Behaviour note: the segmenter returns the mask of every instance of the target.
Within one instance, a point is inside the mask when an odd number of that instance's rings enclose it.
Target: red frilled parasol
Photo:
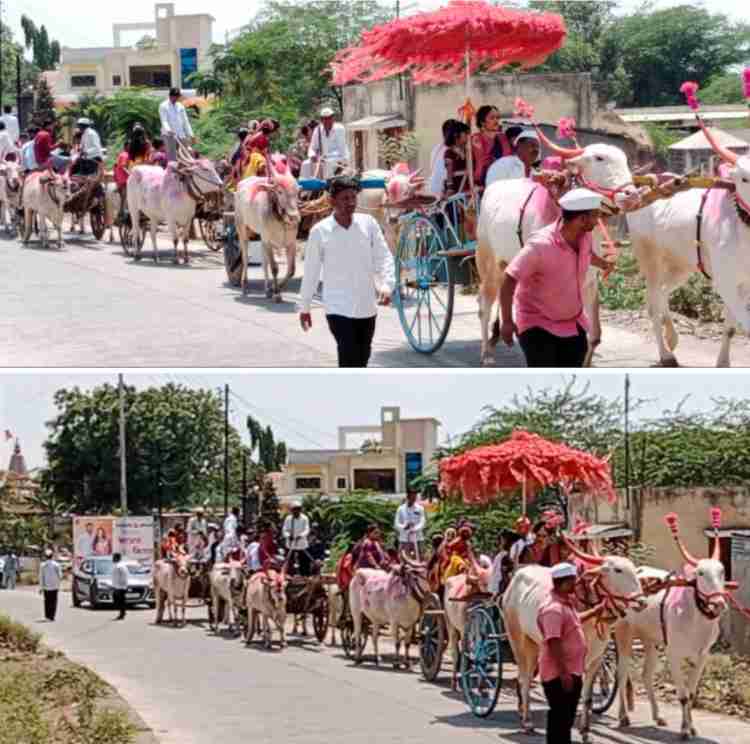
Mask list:
[[[463,454],[443,459],[439,465],[441,489],[448,493],[461,492],[465,503],[488,503],[496,499],[498,494],[504,491],[514,491],[521,487],[534,491],[540,487],[559,485],[570,492],[575,486],[614,502],[616,497],[608,461],[562,444],[549,441],[537,435],[524,431],[516,431],[504,443],[476,448]]]
[[[338,52],[333,63],[335,85],[345,85],[354,81],[370,82],[400,73],[409,72],[417,84],[432,84],[456,82],[481,69],[492,71],[506,65],[515,63],[527,68],[540,64],[563,45],[566,35],[565,23],[559,15],[511,9],[489,4],[483,0],[451,0],[447,6],[436,11],[420,13],[380,25],[362,33],[361,43]]]

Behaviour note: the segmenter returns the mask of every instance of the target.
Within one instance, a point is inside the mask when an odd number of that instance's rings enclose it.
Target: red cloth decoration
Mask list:
[[[698,111],[699,107],[699,103],[696,96],[699,86],[697,82],[691,81],[686,81],[680,86],[680,91],[685,96],[687,104],[693,111]]]
[[[557,133],[558,139],[575,139],[576,135],[576,122],[575,118],[569,117],[562,117],[558,122]]]
[[[673,534],[676,535],[679,529],[678,520],[678,516],[675,512],[671,512],[666,514],[664,518],[667,525]]]
[[[750,67],[745,67],[742,74],[743,88],[743,94],[746,99],[750,99]]]
[[[466,51],[470,53],[470,74],[482,69],[492,71],[509,64],[518,63],[525,69],[541,64],[564,43],[567,31],[562,17],[556,14],[517,10],[489,4],[484,0],[451,0],[448,5],[435,11],[420,13],[388,22],[363,32],[359,44],[340,51],[332,63],[334,85],[379,80],[400,73],[410,72],[416,84],[452,83],[463,80],[466,74]]]
[[[516,97],[514,104],[514,116],[521,117],[519,118],[533,119],[534,115],[534,106],[530,104],[520,97]]]
[[[441,460],[439,467],[441,485],[447,493],[460,492],[465,503],[488,503],[494,500],[503,492],[516,491],[524,481],[533,488],[558,484],[569,492],[577,485],[592,493],[603,496],[612,502],[616,500],[609,463],[605,460],[562,444],[549,441],[535,434],[520,430],[513,433],[509,439],[500,444],[480,447],[468,452]]]
[[[713,529],[718,530],[721,528],[722,516],[722,512],[720,508],[716,507],[710,509],[711,522]]]

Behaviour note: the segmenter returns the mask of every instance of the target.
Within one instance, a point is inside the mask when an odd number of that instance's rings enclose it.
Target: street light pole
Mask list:
[[[128,512],[127,489],[126,456],[126,433],[125,410],[125,395],[123,375],[119,374],[118,386],[119,390],[119,435],[120,457],[120,491],[122,515],[126,517]]]
[[[630,518],[630,447],[629,424],[630,390],[630,379],[628,373],[625,376],[625,463],[625,481],[626,503],[626,509]]]

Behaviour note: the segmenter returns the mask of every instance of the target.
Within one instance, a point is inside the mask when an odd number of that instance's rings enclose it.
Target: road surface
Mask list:
[[[193,261],[189,267],[172,265],[164,236],[160,236],[163,260],[155,266],[148,250],[140,264],[125,256],[118,244],[96,243],[91,236],[76,237],[66,234],[64,249],[44,249],[34,240],[26,248],[16,240],[0,236],[0,274],[3,278],[3,311],[0,315],[0,357],[8,367],[324,367],[336,365],[335,347],[319,305],[313,310],[314,328],[306,334],[299,328],[296,304],[300,280],[293,281],[281,305],[264,298],[261,268],[250,268],[251,292],[247,298],[227,282],[222,255],[209,253],[200,242],[193,241]],[[395,309],[380,309],[371,365],[375,367],[477,367],[479,362],[479,330],[476,297],[458,292],[452,328],[443,349],[431,356],[418,355],[407,343]],[[594,361],[598,367],[649,367],[657,360],[654,344],[642,334],[606,325],[601,348]],[[678,352],[683,366],[713,367],[718,353],[718,342],[682,336]],[[519,348],[507,349],[501,344],[497,351],[498,367],[518,367],[524,364]],[[744,337],[734,343],[733,366],[750,366],[750,345]]]
[[[449,692],[447,669],[436,684],[425,683],[417,672],[395,672],[388,663],[378,668],[367,662],[356,668],[339,650],[294,637],[286,650],[263,651],[257,643],[247,649],[239,639],[211,634],[199,609],[188,610],[188,624],[183,628],[153,625],[154,611],[131,610],[124,622],[113,622],[114,611],[71,608],[69,593],[62,593],[57,621],[49,624],[42,619],[42,598],[34,590],[20,589],[14,592],[0,591],[0,609],[43,634],[46,644],[65,652],[71,660],[89,666],[118,690],[152,729],[163,744],[280,744],[371,744],[374,740],[382,744],[458,744],[476,742],[543,744],[543,735],[526,736],[519,732],[514,691],[503,692],[495,714],[487,720],[474,719],[459,696]],[[626,731],[617,730],[611,717],[598,720],[593,740],[597,744],[641,744],[678,741],[679,710],[673,706],[662,706],[670,728],[661,730],[650,725],[646,706],[640,701],[631,717],[636,725]],[[698,711],[693,716],[700,735],[693,744],[746,744],[750,739],[750,726],[735,719]],[[533,706],[535,723],[543,731],[545,710],[537,692]]]

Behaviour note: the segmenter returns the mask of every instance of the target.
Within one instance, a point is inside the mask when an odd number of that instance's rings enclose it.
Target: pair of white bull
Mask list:
[[[595,143],[584,148],[568,149],[554,145],[540,134],[548,148],[562,157],[566,170],[575,173],[584,185],[601,189],[607,201],[625,207],[633,250],[647,285],[647,301],[661,362],[665,366],[677,365],[674,353],[678,339],[668,308],[669,294],[699,269],[696,245],[696,219],[706,189],[692,189],[638,210],[638,193],[625,155],[616,147]],[[737,156],[712,142],[714,149],[730,168],[726,176],[733,182],[735,194],[716,201],[715,213],[705,218],[702,230],[704,266],[726,306],[726,321],[717,366],[730,366],[730,342],[738,322],[750,332],[750,158]],[[519,228],[524,239],[557,218],[557,210],[538,209],[529,199],[534,184],[526,178],[495,182],[487,188],[481,204],[476,259],[480,278],[479,313],[481,328],[481,364],[493,364],[497,336],[490,337],[489,329],[494,304],[498,301],[505,270],[521,249],[518,233]],[[593,326],[589,336],[590,355],[601,340],[596,270],[591,269],[584,290],[584,303]],[[748,216],[740,219],[738,209]]]
[[[584,742],[589,740],[591,709],[591,689],[613,629],[618,648],[619,718],[621,727],[630,725],[627,710],[627,685],[634,637],[642,641],[646,655],[643,673],[654,721],[659,726],[667,725],[659,713],[653,682],[658,646],[665,643],[668,662],[682,710],[681,734],[684,740],[697,735],[691,715],[697,687],[711,648],[719,636],[719,617],[727,608],[727,586],[717,552],[708,559],[698,560],[691,557],[678,539],[678,544],[688,563],[687,579],[668,580],[663,571],[666,587],[648,596],[644,595],[640,580],[643,571],[626,558],[582,553],[570,545],[577,555],[588,564],[590,578],[594,573],[599,586],[598,595],[604,602],[599,629],[595,620],[584,623],[584,630],[588,648],[582,696],[583,704],[581,727]],[[505,627],[518,667],[519,691],[519,712],[523,729],[531,732],[530,711],[530,685],[536,671],[542,639],[538,623],[539,610],[548,601],[552,587],[550,570],[540,566],[527,566],[516,572],[503,598],[502,609]],[[648,573],[651,578],[655,572],[652,568]]]

